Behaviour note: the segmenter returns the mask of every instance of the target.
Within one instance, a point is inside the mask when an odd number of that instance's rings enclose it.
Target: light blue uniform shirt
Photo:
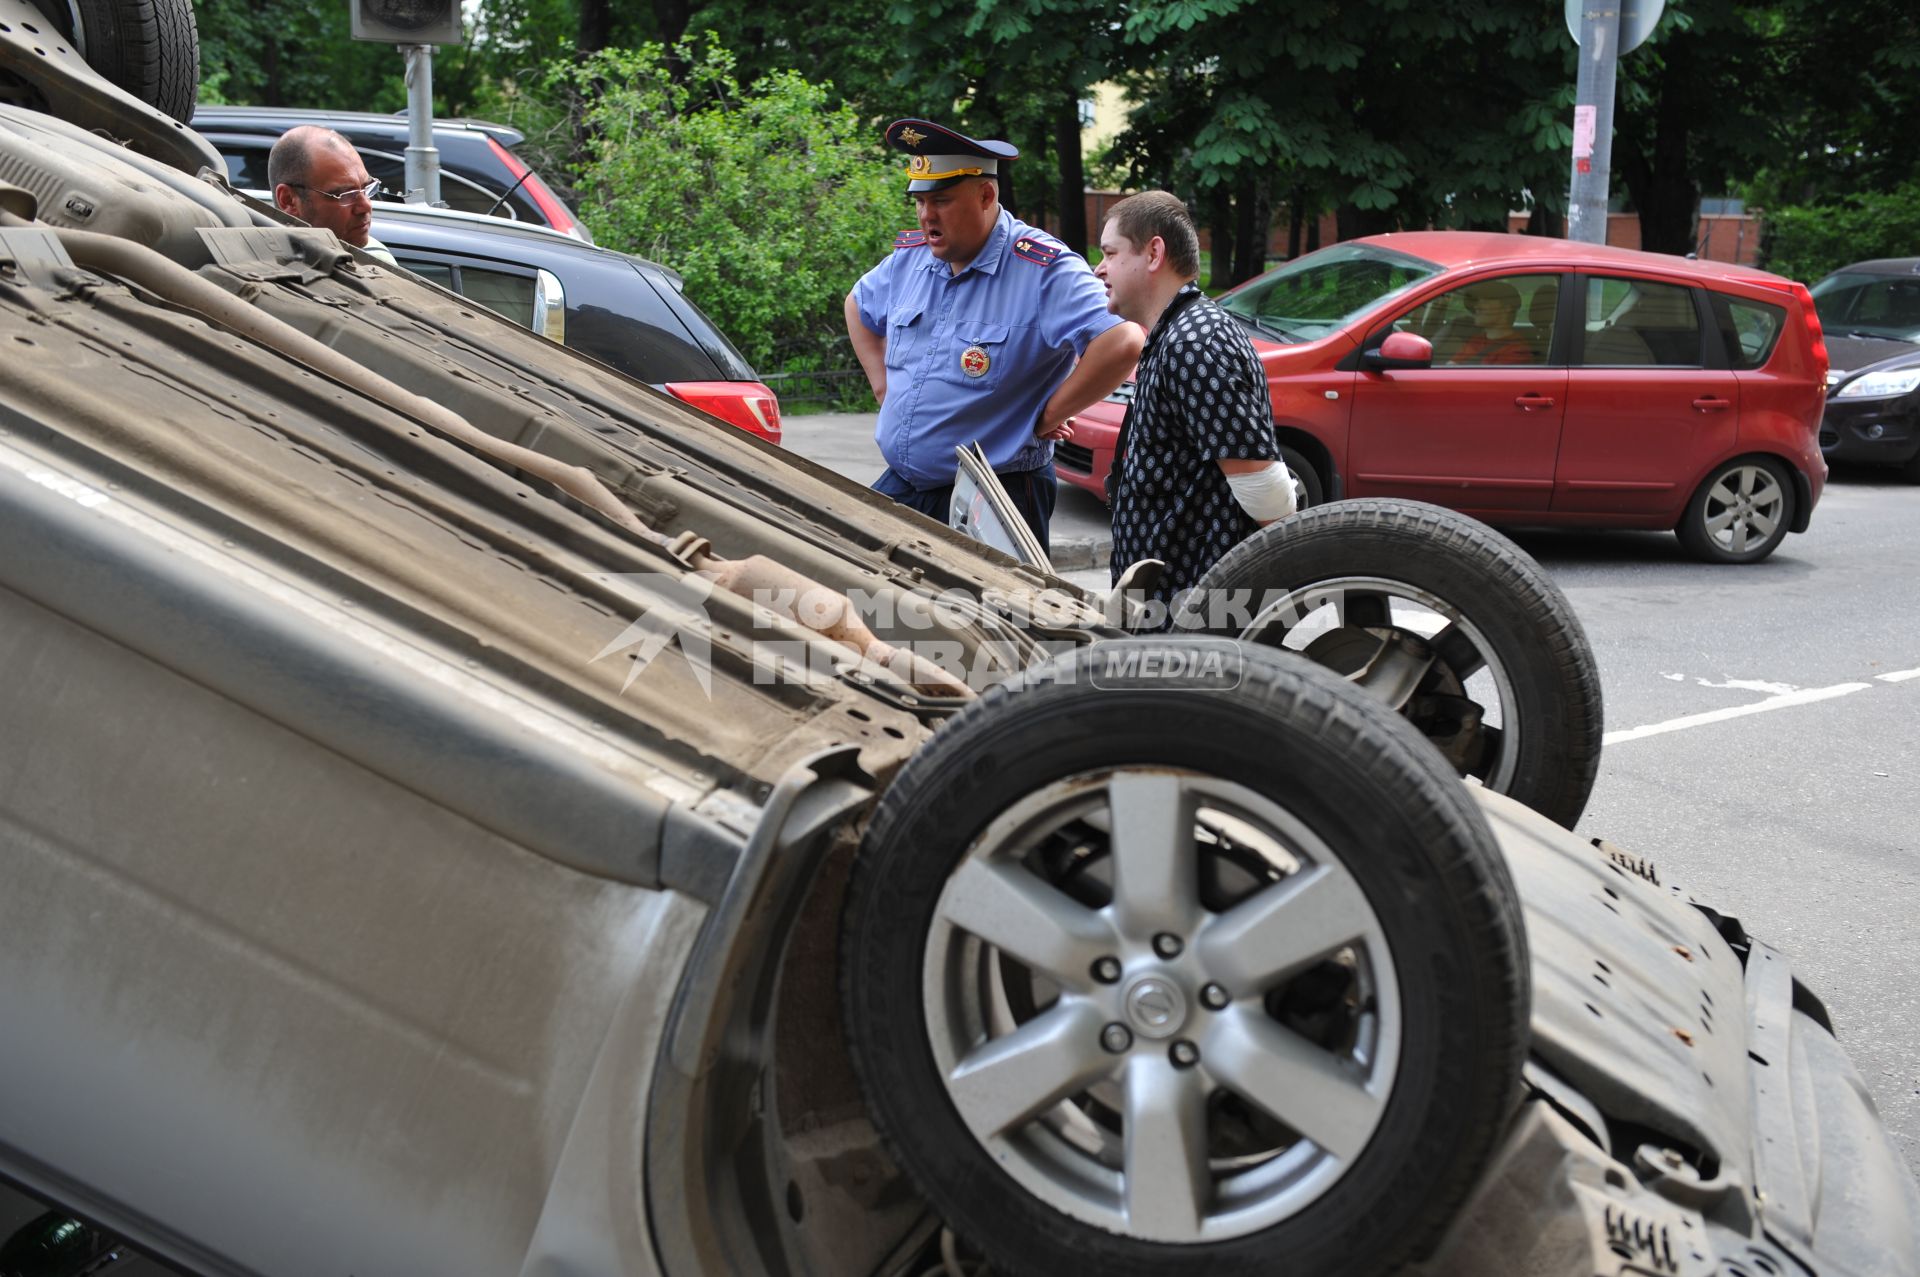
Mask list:
[[[860,279],[853,292],[863,324],[886,340],[887,395],[879,416],[875,439],[890,468],[919,488],[934,488],[955,482],[955,448],[977,440],[995,471],[1014,472],[1039,468],[1052,460],[1052,443],[1032,436],[1041,411],[1093,338],[1124,321],[1106,309],[1105,291],[1083,258],[1002,210],[985,247],[957,276],[915,235],[902,235],[902,245]]]

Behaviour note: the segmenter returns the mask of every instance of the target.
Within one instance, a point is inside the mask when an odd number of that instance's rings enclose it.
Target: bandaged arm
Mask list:
[[[1249,516],[1263,525],[1291,514],[1296,510],[1296,498],[1293,477],[1284,463],[1276,461],[1259,465],[1255,468],[1243,469],[1244,462],[1236,464],[1232,470],[1227,470],[1228,463],[1223,462],[1222,466],[1235,498]]]

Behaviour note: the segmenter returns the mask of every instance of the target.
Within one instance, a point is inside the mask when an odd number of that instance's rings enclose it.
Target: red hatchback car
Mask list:
[[[1307,504],[1344,497],[1405,496],[1441,504],[1496,524],[1671,529],[1697,557],[1716,562],[1756,562],[1773,552],[1788,531],[1805,531],[1827,475],[1818,442],[1828,355],[1807,288],[1755,269],[1537,237],[1459,232],[1418,232],[1347,241],[1293,261],[1219,297],[1219,304],[1245,325],[1267,370],[1279,437]],[[1060,478],[1102,495],[1130,384],[1079,416],[1074,440],[1056,451]]]

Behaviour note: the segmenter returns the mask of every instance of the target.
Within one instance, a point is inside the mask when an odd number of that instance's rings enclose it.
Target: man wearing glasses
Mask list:
[[[343,242],[387,257],[385,249],[371,241],[372,200],[381,193],[381,183],[370,178],[357,151],[341,134],[323,127],[305,124],[286,131],[274,145],[269,155],[268,174],[277,208],[317,228],[330,230]]]

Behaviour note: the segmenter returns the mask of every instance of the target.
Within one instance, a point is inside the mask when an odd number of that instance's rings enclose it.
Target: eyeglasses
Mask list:
[[[374,179],[362,186],[349,187],[338,191],[327,191],[312,187],[302,183],[286,183],[335,203],[346,203],[358,198],[363,198],[369,202],[378,198],[385,192],[380,180]]]

